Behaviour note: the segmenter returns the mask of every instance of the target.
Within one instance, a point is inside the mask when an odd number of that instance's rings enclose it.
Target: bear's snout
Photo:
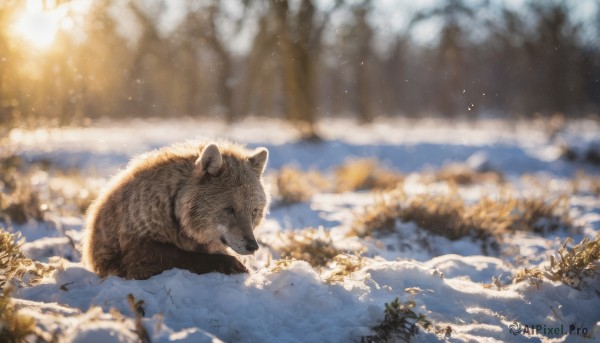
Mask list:
[[[246,239],[246,243],[245,247],[248,252],[252,253],[258,250],[259,246],[256,240],[252,239]]]

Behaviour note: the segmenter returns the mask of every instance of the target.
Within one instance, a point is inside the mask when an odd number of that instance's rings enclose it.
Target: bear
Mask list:
[[[265,189],[262,177],[268,160],[268,150],[260,147],[251,152],[241,145],[226,141],[212,142],[188,141],[167,146],[132,159],[126,168],[116,175],[107,187],[89,207],[86,215],[82,257],[84,266],[103,277],[114,275],[128,279],[145,279],[173,268],[185,269],[198,274],[217,272],[226,274],[247,273],[246,267],[234,256],[227,253],[229,248],[241,255],[252,255],[259,247],[253,232],[263,220],[268,209],[270,198]]]

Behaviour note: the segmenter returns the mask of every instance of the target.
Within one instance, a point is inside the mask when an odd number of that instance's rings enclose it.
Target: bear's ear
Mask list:
[[[214,176],[217,176],[223,164],[223,160],[220,152],[216,144],[212,143],[203,148],[199,158],[195,161],[195,176],[202,176],[208,173]]]
[[[254,154],[249,158],[249,161],[253,170],[255,170],[260,176],[263,173],[268,160],[268,151],[266,148],[262,147],[256,149]]]

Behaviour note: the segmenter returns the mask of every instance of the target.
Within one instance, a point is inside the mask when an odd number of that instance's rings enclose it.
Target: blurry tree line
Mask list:
[[[23,1],[3,1],[0,5],[0,119],[4,126],[35,125],[42,120],[59,125],[102,117],[220,116],[231,122],[250,115],[286,118],[296,123],[307,136],[313,134],[313,122],[324,116],[355,116],[365,123],[377,116],[403,116],[418,117],[428,115],[475,117],[483,113],[495,113],[500,116],[527,117],[537,113],[549,115],[559,112],[569,116],[588,114],[600,109],[600,10],[596,6],[596,20],[577,22],[570,13],[576,1],[524,1],[520,8],[504,7],[503,2],[454,0],[442,1],[434,7],[416,10],[403,29],[391,30],[377,19],[378,2],[366,0],[347,1],[279,0],[177,1],[185,9],[183,17],[171,30],[165,31],[161,23],[168,1],[96,0],[86,14],[86,18],[70,30],[59,30],[54,43],[46,51],[33,53],[10,32],[11,19],[23,8]],[[420,43],[411,33],[426,21],[440,28],[436,39]],[[135,26],[137,35],[122,31],[124,24]],[[53,6],[63,6],[70,1],[53,1]],[[397,11],[404,11],[399,0]]]

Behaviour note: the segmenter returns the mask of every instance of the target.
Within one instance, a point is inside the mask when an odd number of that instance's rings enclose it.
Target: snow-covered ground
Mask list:
[[[255,256],[244,261],[252,270],[249,275],[228,276],[217,274],[197,275],[181,270],[170,270],[144,281],[113,278],[101,279],[80,265],[77,247],[81,238],[82,218],[56,216],[43,223],[31,222],[11,229],[22,233],[27,242],[21,248],[31,258],[52,264],[59,268],[39,284],[20,288],[12,295],[23,312],[35,317],[46,332],[57,332],[61,340],[77,342],[136,341],[138,336],[127,294],[143,302],[144,316],[141,321],[152,341],[303,342],[336,342],[359,341],[384,319],[385,304],[399,298],[400,302],[415,301],[414,312],[424,314],[434,327],[415,336],[414,341],[600,341],[600,297],[592,287],[581,290],[546,279],[539,285],[509,282],[519,269],[549,266],[549,258],[568,236],[577,241],[600,234],[600,199],[591,193],[580,192],[568,199],[576,230],[548,233],[518,232],[504,238],[500,252],[485,257],[480,243],[468,238],[452,241],[438,236],[424,236],[415,222],[397,222],[395,232],[381,237],[358,238],[347,234],[357,213],[377,199],[376,192],[361,191],[341,193],[317,193],[307,202],[274,207],[263,226],[257,230],[257,238],[263,245]],[[364,127],[339,119],[321,121],[322,143],[297,142],[294,130],[283,122],[249,119],[231,126],[193,120],[136,121],[125,123],[106,123],[88,128],[69,128],[31,131],[13,130],[9,138],[9,148],[31,161],[48,159],[62,168],[76,168],[100,185],[117,172],[132,156],[174,142],[197,137],[227,138],[253,146],[265,146],[271,151],[267,175],[286,165],[327,172],[351,158],[364,157],[376,158],[384,166],[408,175],[403,185],[408,194],[432,193],[444,185],[423,185],[413,173],[434,170],[450,163],[466,163],[474,168],[500,170],[516,194],[553,194],[567,190],[579,170],[598,178],[600,167],[561,159],[561,144],[582,147],[600,139],[600,125],[593,121],[572,122],[551,139],[544,122],[511,122],[488,120],[476,123],[429,120],[418,121],[400,120],[380,122]],[[282,232],[320,226],[330,234],[335,248],[352,253],[362,252],[363,267],[336,282],[326,278],[336,265],[316,270],[304,261],[278,262]],[[493,185],[477,184],[459,189],[466,202],[500,191]],[[516,332],[518,327],[540,326],[538,331]],[[502,288],[485,286],[499,276]],[[529,184],[523,175],[532,175],[540,182]],[[430,243],[427,249],[418,243],[425,239]],[[559,334],[548,330],[562,327]]]

